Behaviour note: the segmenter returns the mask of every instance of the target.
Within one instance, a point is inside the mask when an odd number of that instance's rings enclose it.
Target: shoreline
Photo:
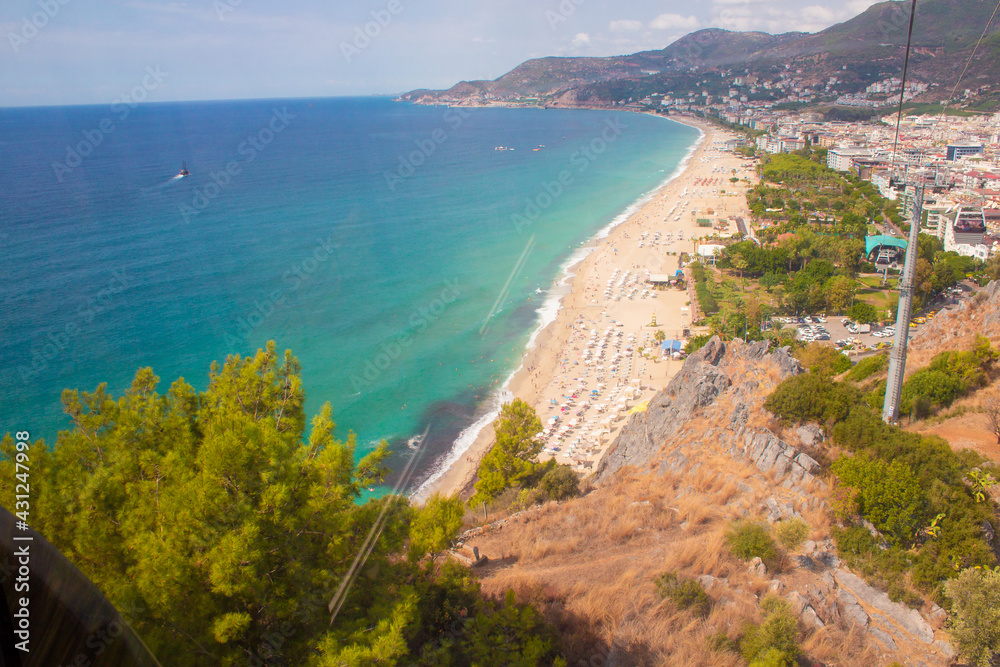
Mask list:
[[[743,183],[730,184],[717,156],[717,144],[736,134],[695,118],[652,115],[695,128],[701,133],[667,179],[634,202],[567,259],[540,309],[540,321],[529,338],[520,363],[491,399],[495,404],[461,433],[433,472],[411,496],[418,503],[433,493],[465,495],[475,480],[478,463],[495,441],[491,424],[503,403],[517,396],[532,405],[542,422],[572,416],[556,406],[561,401],[579,410],[581,422],[603,429],[600,436],[573,434],[579,446],[589,445],[585,454],[563,446],[554,432],[548,436],[549,445],[540,457],[571,464],[579,471],[593,470],[624,423],[625,410],[641,404],[663,388],[682,363],[661,358],[650,339],[657,328],[676,340],[692,323],[687,291],[671,288],[656,292],[645,290],[645,273],[675,273],[679,253],[692,251],[694,239],[700,235],[693,219],[696,211],[712,210],[718,215],[747,217]],[[581,415],[589,410],[591,393],[578,405],[564,391],[581,391],[598,380],[598,373],[603,381],[598,387],[618,399],[617,410],[606,412],[609,403],[593,406],[605,414]],[[580,355],[581,346],[593,349],[602,329],[601,347],[624,350],[606,361],[615,369],[613,376],[595,355],[582,368],[569,358]],[[737,210],[725,210],[714,195],[705,195],[710,178],[716,190],[728,186],[737,190]],[[660,310],[660,325],[651,328],[647,312]],[[727,162],[742,171],[741,160],[729,153]],[[609,275],[605,295],[600,297],[600,280]],[[636,351],[645,341],[648,355],[642,357]],[[664,209],[672,202],[674,206],[664,218]],[[592,340],[584,340],[583,332],[589,330]],[[573,382],[581,382],[576,390],[568,388]],[[599,399],[597,391],[591,388],[595,401]],[[708,163],[707,152],[716,159]]]

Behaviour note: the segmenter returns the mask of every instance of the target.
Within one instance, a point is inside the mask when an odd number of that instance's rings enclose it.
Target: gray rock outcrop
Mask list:
[[[721,394],[730,390],[738,403],[728,422],[720,425],[734,432],[743,432],[752,410],[741,398],[758,386],[756,381],[740,372],[738,365],[757,366],[771,362],[783,378],[802,372],[802,368],[789,353],[787,347],[771,352],[766,341],[747,344],[736,340],[728,346],[715,336],[705,346],[688,357],[681,369],[665,388],[651,399],[645,411],[632,415],[602,460],[595,474],[597,481],[609,480],[617,471],[626,466],[642,467],[651,462],[661,451],[666,443],[683,429],[687,422],[705,408],[713,404]],[[675,460],[669,466],[674,466],[679,462]]]
[[[761,472],[773,474],[777,477],[789,476],[793,484],[812,480],[819,471],[820,467],[819,463],[806,454],[798,452],[767,429],[746,430],[741,441],[741,450]]]
[[[917,611],[890,600],[887,594],[871,587],[854,574],[838,568],[833,575],[840,587],[839,595],[842,602],[854,598],[853,602],[860,607],[860,602],[873,611],[874,618],[867,614],[872,622],[878,622],[883,631],[896,635],[900,629],[927,645],[934,641],[934,633],[932,628]],[[843,613],[846,617],[858,620],[857,613],[853,608],[849,609],[850,601],[844,605]],[[871,634],[876,634],[870,627]]]

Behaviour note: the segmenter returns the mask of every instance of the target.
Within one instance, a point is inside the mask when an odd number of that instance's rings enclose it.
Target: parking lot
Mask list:
[[[841,316],[825,317],[818,315],[798,318],[774,316],[774,321],[781,321],[784,327],[790,327],[798,329],[796,337],[805,342],[817,342],[841,349],[852,347],[851,352],[857,354],[874,349],[891,347],[896,325],[891,324],[884,327],[872,324],[870,333],[862,333],[848,329],[849,325],[842,322],[848,318]],[[935,309],[939,314],[956,307],[962,300],[972,294],[971,286],[961,286],[937,299],[922,312],[913,314],[913,319],[920,317],[926,318],[927,313]],[[916,324],[908,327],[911,339],[925,324]],[[876,335],[883,331],[885,335]]]

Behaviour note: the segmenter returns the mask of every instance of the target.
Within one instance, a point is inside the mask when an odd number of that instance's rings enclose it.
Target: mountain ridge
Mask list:
[[[413,90],[397,99],[426,104],[454,104],[475,105],[523,103],[550,106],[591,106],[620,105],[652,95],[722,96],[737,79],[770,81],[794,78],[803,86],[818,87],[815,102],[830,101],[841,95],[859,92],[874,82],[901,75],[909,20],[908,3],[890,0],[873,5],[857,16],[816,33],[788,32],[775,35],[757,31],[738,32],[708,27],[685,35],[662,49],[604,57],[545,57],[528,60],[494,80],[461,81],[447,90]],[[989,0],[928,0],[917,6],[909,81],[929,85],[921,100],[937,101],[952,90],[995,8]],[[1000,58],[1000,26],[995,20],[963,79],[964,87],[991,95],[1000,89],[1000,69],[992,65]],[[781,97],[764,93],[759,98],[777,100]]]

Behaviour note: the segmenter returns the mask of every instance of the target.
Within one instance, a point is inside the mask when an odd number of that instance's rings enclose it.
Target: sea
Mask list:
[[[66,387],[92,392],[101,382],[116,396],[126,390],[138,368],[152,367],[164,392],[180,376],[201,391],[208,385],[210,364],[234,354],[250,355],[273,339],[280,352],[289,348],[301,362],[309,418],[330,402],[340,438],[355,432],[360,457],[384,439],[392,445],[394,475],[378,493],[424,489],[491,421],[532,337],[554,318],[575,262],[681,167],[701,135],[698,130],[664,118],[621,111],[432,107],[395,102],[385,97],[201,102],[0,109],[0,433],[22,431],[53,444],[59,431],[72,427],[59,398]]]

